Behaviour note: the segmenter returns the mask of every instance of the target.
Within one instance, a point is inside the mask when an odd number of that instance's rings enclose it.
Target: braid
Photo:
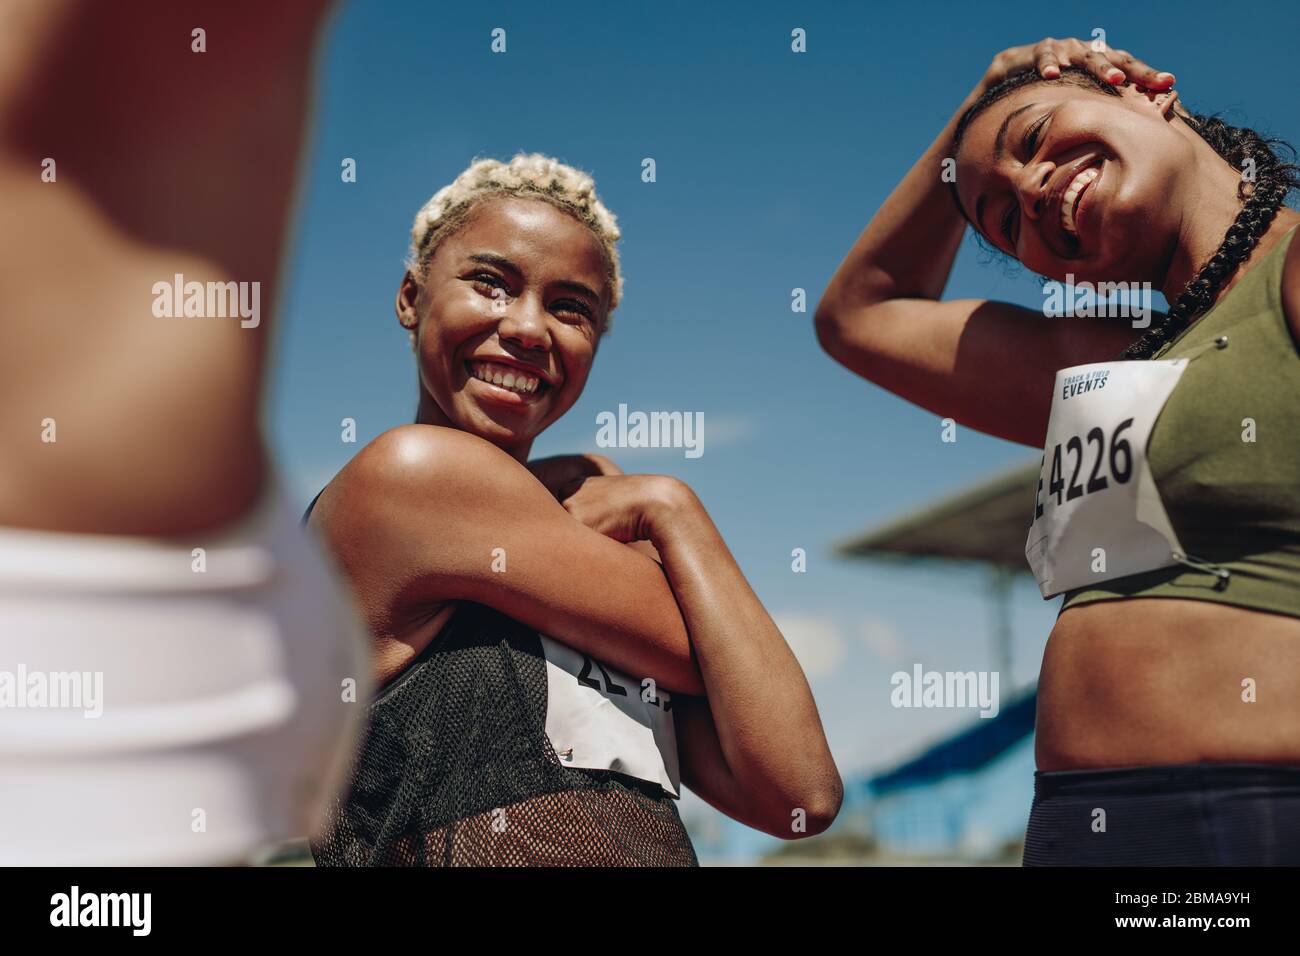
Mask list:
[[[1285,144],[1263,138],[1252,129],[1230,126],[1218,118],[1191,115],[1183,117],[1193,129],[1234,168],[1242,169],[1253,159],[1255,174],[1253,188],[1248,192],[1244,177],[1238,188],[1238,199],[1244,199],[1243,207],[1229,228],[1219,249],[1186,285],[1166,315],[1121,354],[1121,359],[1147,359],[1189,326],[1193,319],[1208,309],[1224,284],[1249,257],[1272,222],[1290,190],[1300,184],[1300,167],[1282,161],[1272,146]]]

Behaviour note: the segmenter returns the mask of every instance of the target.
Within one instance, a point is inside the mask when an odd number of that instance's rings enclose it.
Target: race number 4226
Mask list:
[[[1055,496],[1057,508],[1067,501],[1105,490],[1112,479],[1117,485],[1128,482],[1132,476],[1132,449],[1123,434],[1135,421],[1130,417],[1119,423],[1109,434],[1102,427],[1093,427],[1084,436],[1074,435],[1063,443],[1057,443],[1051,450],[1052,461],[1048,483],[1048,496]],[[1035,502],[1034,521],[1044,515],[1043,494],[1043,477],[1041,467]],[[1064,477],[1068,469],[1070,473],[1068,481]],[[1046,465],[1047,451],[1042,462]],[[1086,480],[1080,484],[1081,476]]]

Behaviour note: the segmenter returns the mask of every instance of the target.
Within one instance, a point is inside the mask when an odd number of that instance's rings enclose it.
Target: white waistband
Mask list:
[[[231,525],[170,539],[47,531],[0,526],[0,598],[7,592],[29,594],[35,591],[74,591],[82,592],[127,591],[143,593],[208,592],[255,588],[268,584],[274,576],[276,563],[270,546],[284,526],[296,524],[297,517],[278,483],[271,477],[255,507]]]

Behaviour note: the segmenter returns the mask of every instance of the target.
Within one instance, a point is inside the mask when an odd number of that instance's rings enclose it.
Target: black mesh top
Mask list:
[[[696,857],[673,801],[659,786],[617,773],[562,766],[545,733],[547,683],[545,661],[538,633],[482,605],[462,604],[434,642],[370,707],[366,739],[355,765],[350,793],[335,805],[313,851],[318,866],[590,865],[649,866],[696,865]]]
[[[319,866],[698,866],[698,861],[672,798],[658,786],[620,773],[563,766],[546,735],[547,680],[545,658],[537,632],[486,606],[462,602],[441,632],[404,672],[379,694],[369,707],[365,742],[355,761],[347,795],[335,802],[311,850]]]

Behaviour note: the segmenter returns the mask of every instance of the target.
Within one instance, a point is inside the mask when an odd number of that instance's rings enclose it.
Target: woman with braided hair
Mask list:
[[[1026,552],[1044,597],[1067,595],[1045,651],[1039,685],[1035,793],[1024,849],[1026,865],[1300,865],[1300,262],[1300,244],[1292,241],[1300,215],[1283,205],[1298,172],[1258,133],[1181,109],[1173,78],[1118,50],[1096,50],[1078,40],[1048,40],[1003,52],[867,226],[829,284],[816,315],[820,342],[842,365],[919,405],[993,435],[1045,449]],[[1162,290],[1172,308],[1152,321],[1062,318],[987,300],[940,299],[967,223],[983,240],[1049,279],[1067,283],[1129,283]]]

